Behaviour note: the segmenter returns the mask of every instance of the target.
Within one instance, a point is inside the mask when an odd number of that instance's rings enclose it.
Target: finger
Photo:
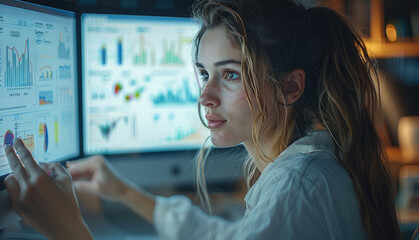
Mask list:
[[[74,189],[78,192],[83,192],[88,193],[99,194],[99,190],[98,185],[94,183],[89,181],[80,180],[78,181],[74,181],[73,183]]]
[[[97,156],[87,158],[71,162],[67,162],[67,169],[68,171],[75,180],[77,179],[86,178],[91,179],[92,177],[95,173],[98,168],[99,164],[100,165],[101,157]]]
[[[19,157],[26,169],[30,172],[40,173],[42,171],[41,170],[36,162],[33,157],[31,152],[27,149],[22,140],[23,139],[17,138],[16,138],[13,144],[19,155]]]
[[[28,175],[25,169],[17,155],[14,149],[11,145],[6,145],[5,150],[6,156],[7,158],[11,169],[17,179],[21,179],[22,181],[27,179]]]
[[[51,169],[53,173],[58,179],[67,178],[71,180],[72,178],[70,174],[66,171],[64,167],[57,163],[50,165],[50,171]]]
[[[49,167],[50,164],[49,163],[41,162],[40,161],[39,166],[43,171],[49,175],[49,173],[50,175],[49,170],[50,172]]]
[[[20,186],[13,174],[11,174],[5,178],[4,182],[9,196],[12,202],[13,206],[16,206],[19,200],[20,193],[21,191]]]

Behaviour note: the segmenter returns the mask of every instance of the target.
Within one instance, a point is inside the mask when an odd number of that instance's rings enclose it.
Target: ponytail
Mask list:
[[[364,226],[370,239],[382,240],[387,239],[401,239],[400,232],[395,211],[394,194],[392,187],[391,175],[385,165],[387,161],[382,144],[376,129],[375,114],[379,106],[379,100],[372,76],[377,76],[373,63],[360,36],[349,23],[342,16],[327,8],[314,7],[308,10],[310,39],[308,47],[312,51],[308,55],[312,56],[307,67],[309,81],[317,82],[315,95],[318,102],[312,111],[330,133],[335,142],[337,155],[342,166],[347,170],[352,181],[359,204]]]

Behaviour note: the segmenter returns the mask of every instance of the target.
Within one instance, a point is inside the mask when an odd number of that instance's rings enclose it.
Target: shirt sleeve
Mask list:
[[[169,239],[173,240],[204,239],[215,239],[219,240],[228,239],[228,240],[235,239],[235,236],[241,224],[241,221],[231,222],[216,216],[210,216],[205,213],[199,208],[191,203],[190,199],[184,196],[173,196],[168,198],[162,197],[157,197],[153,215],[154,225],[160,239],[164,240]]]
[[[327,224],[323,212],[325,205],[319,203],[317,188],[310,181],[296,177],[291,173],[286,173],[278,180],[265,183],[267,185],[262,188],[260,192],[254,193],[257,197],[252,201],[247,203],[247,208],[244,220],[239,232],[236,239],[281,239],[285,240],[316,239],[334,239],[327,235]]]

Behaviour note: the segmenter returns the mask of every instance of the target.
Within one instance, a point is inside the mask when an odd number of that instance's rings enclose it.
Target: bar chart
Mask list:
[[[59,78],[62,79],[71,79],[72,75],[71,77],[71,70],[70,65],[59,65],[59,72],[58,70]]]
[[[39,69],[39,79],[42,80],[50,80],[54,79],[54,75],[55,75],[53,72],[52,66],[48,65],[45,65]]]
[[[6,46],[6,64],[5,81],[4,85],[7,87],[24,87],[33,86],[33,73],[32,64],[30,58],[29,39],[26,39],[24,50],[22,54],[20,54],[15,46]]]
[[[198,94],[193,92],[189,85],[189,82],[187,78],[185,78],[182,85],[175,87],[162,90],[157,94],[152,97],[152,101],[154,105],[165,105],[176,104],[181,105],[190,104],[194,107],[198,100]]]
[[[66,47],[66,45],[64,41],[63,40],[63,36],[61,31],[60,34],[58,49],[58,58],[63,59],[70,59],[70,47]]]

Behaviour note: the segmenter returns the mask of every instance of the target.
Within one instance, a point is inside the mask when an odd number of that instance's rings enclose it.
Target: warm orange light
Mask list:
[[[386,33],[388,40],[393,42],[397,40],[397,34],[396,27],[392,24],[387,24],[386,29]]]

